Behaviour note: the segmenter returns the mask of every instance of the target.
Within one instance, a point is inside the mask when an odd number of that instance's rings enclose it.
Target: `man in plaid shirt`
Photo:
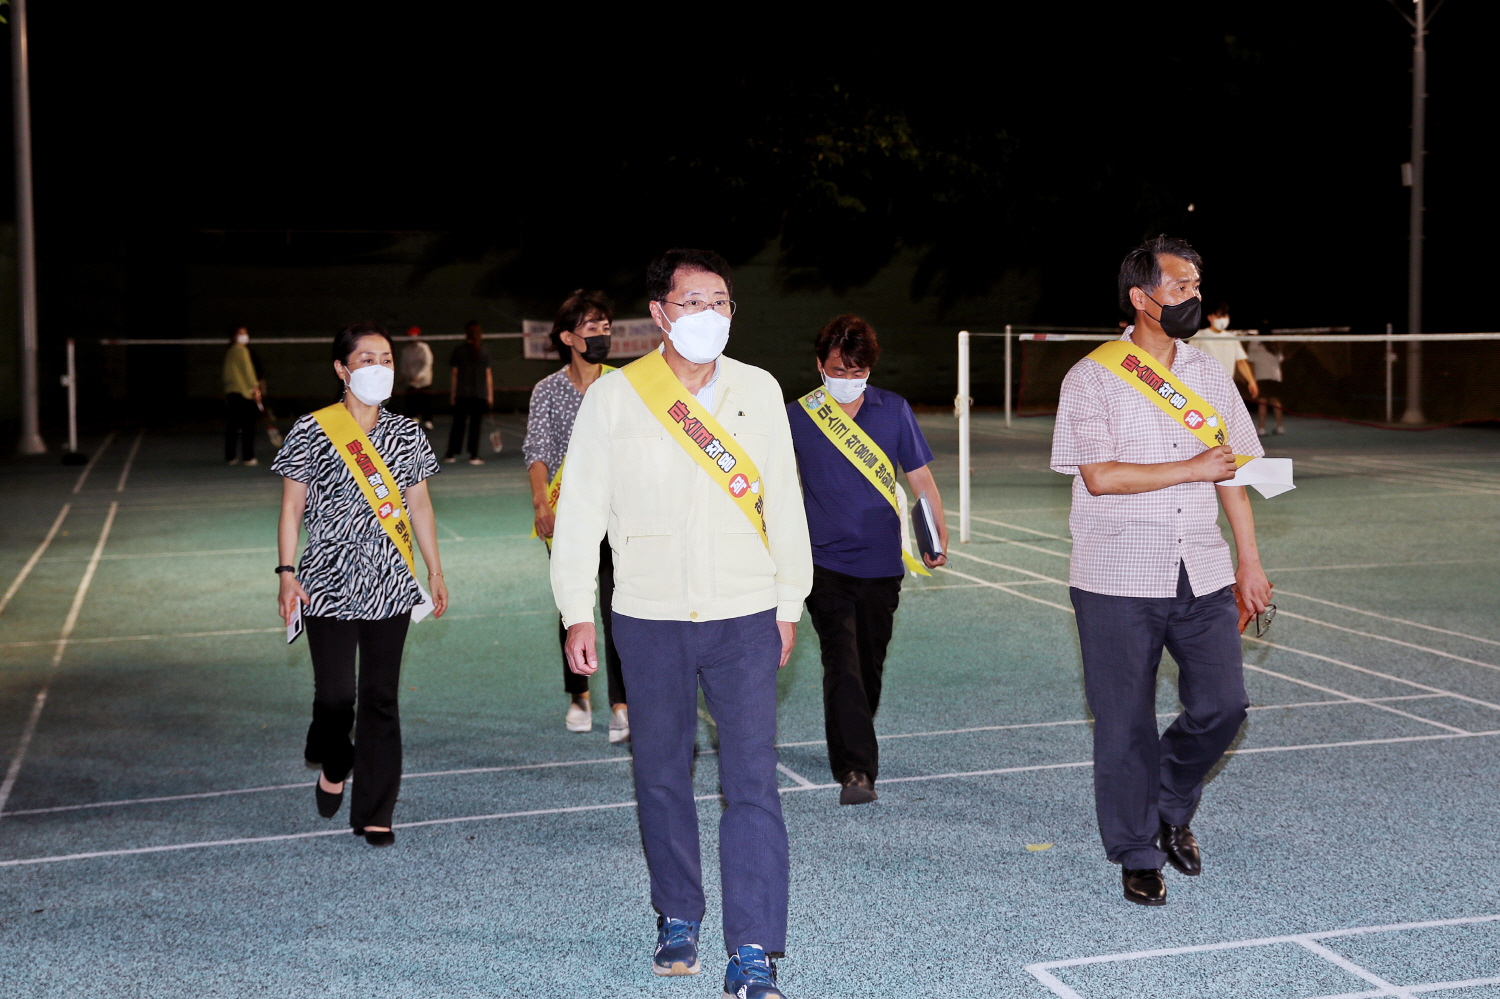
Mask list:
[[[1075,476],[1072,492],[1070,593],[1077,617],[1088,701],[1094,717],[1095,807],[1108,860],[1121,864],[1125,899],[1144,905],[1165,905],[1164,860],[1187,876],[1201,873],[1200,851],[1189,824],[1200,800],[1204,778],[1233,740],[1247,714],[1235,590],[1249,609],[1259,615],[1270,601],[1270,586],[1260,565],[1250,505],[1243,487],[1214,487],[1235,475],[1234,455],[1264,455],[1248,412],[1221,365],[1197,348],[1178,342],[1196,333],[1201,312],[1200,256],[1183,240],[1160,236],[1127,254],[1119,274],[1120,305],[1136,322],[1123,336],[1215,408],[1226,425],[1229,444],[1210,448],[1114,373],[1089,358],[1078,362],[1063,381],[1050,463],[1054,471]],[[1155,711],[1156,676],[1164,646],[1179,666],[1178,694],[1185,710],[1159,736]],[[1233,532],[1239,565],[1236,571],[1216,520],[1221,503]]]

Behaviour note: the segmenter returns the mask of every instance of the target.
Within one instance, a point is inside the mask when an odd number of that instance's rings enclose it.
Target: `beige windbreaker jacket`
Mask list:
[[[623,615],[650,620],[711,621],[743,616],[775,608],[780,621],[797,622],[813,579],[810,543],[789,424],[779,384],[767,371],[721,356],[712,415],[743,446],[760,471],[765,487],[765,521],[770,550],[732,499],[668,435],[621,372],[608,373],[592,385],[581,403],[567,452],[552,549],[551,579],[555,600],[566,626],[593,621],[600,542],[607,532],[616,572],[613,608]]]

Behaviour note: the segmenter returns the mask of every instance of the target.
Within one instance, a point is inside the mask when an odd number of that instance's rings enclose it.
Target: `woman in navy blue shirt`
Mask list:
[[[834,445],[798,402],[787,405],[803,489],[814,564],[814,582],[806,604],[820,643],[824,672],[825,723],[831,771],[841,785],[840,804],[873,802],[879,755],[873,722],[880,700],[883,667],[904,572],[900,519],[886,496]],[[939,493],[929,467],[933,457],[909,404],[897,394],[866,384],[880,353],[875,330],[860,317],[844,314],[821,330],[816,347],[818,372],[827,391],[868,439],[873,440],[893,463],[904,471],[915,497],[926,495],[936,520],[941,548],[947,549],[947,532]],[[923,559],[930,569],[946,562],[942,555]]]

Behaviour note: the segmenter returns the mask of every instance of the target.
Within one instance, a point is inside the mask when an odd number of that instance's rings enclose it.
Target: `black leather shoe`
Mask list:
[[[362,833],[368,845],[375,847],[387,847],[393,845],[395,841],[394,832],[389,830],[385,831],[373,831],[355,830],[356,834]]]
[[[324,791],[321,786],[322,774],[315,783],[315,798],[319,814],[325,818],[333,818],[340,809],[343,798],[343,791],[332,793]]]
[[[839,799],[840,805],[852,805],[873,802],[879,798],[873,788],[873,783],[869,776],[862,772],[855,771],[851,773],[845,778]]]
[[[1125,899],[1134,903],[1147,906],[1162,906],[1166,904],[1166,886],[1160,869],[1122,869],[1122,879]]]
[[[1162,822],[1157,842],[1158,848],[1165,852],[1167,861],[1171,866],[1184,875],[1195,876],[1199,875],[1202,869],[1200,848],[1189,826],[1185,825],[1177,826]]]

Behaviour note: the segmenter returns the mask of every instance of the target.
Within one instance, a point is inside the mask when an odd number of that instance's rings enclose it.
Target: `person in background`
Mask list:
[[[848,451],[832,442],[800,399],[787,404],[812,546],[813,584],[805,603],[819,639],[822,654],[825,727],[830,767],[840,787],[839,803],[848,806],[877,800],[873,785],[878,775],[878,746],[873,722],[880,701],[884,663],[905,570],[901,548],[903,525],[886,495],[851,462]],[[905,470],[914,496],[926,495],[933,509],[942,549],[947,550],[947,531],[939,492],[928,464],[934,459],[909,404],[898,394],[866,384],[881,352],[875,330],[859,316],[842,315],[828,323],[816,338],[816,369],[825,388],[863,439],[873,442],[895,466]],[[928,569],[946,563],[945,555],[923,559]]]
[[[296,420],[271,468],[283,477],[283,498],[278,530],[279,611],[289,625],[300,604],[314,675],[315,698],[304,758],[319,769],[314,796],[320,816],[336,816],[351,769],[354,786],[349,816],[352,829],[373,847],[393,844],[392,818],[400,787],[402,752],[398,698],[402,655],[413,608],[423,602],[423,593],[404,555],[386,531],[370,499],[319,419],[337,411],[353,437],[352,419],[389,472],[427,570],[433,614],[440,617],[449,603],[439,557],[433,508],[425,480],[440,470],[425,434],[413,422],[381,407],[395,385],[394,361],[389,337],[378,323],[362,321],[341,331],[333,344],[333,370],[345,387],[342,403]],[[300,566],[292,566],[304,522],[309,536]],[[382,518],[391,514],[391,500],[378,509]]]
[[[1239,340],[1225,335],[1229,328],[1230,319],[1229,306],[1221,301],[1208,316],[1209,327],[1193,338],[1192,345],[1216,360],[1222,365],[1233,382],[1237,375],[1245,384],[1249,399],[1254,400],[1259,392],[1256,375],[1248,361],[1245,347]]]
[[[610,345],[612,306],[601,292],[587,292],[579,288],[562,304],[554,321],[550,342],[566,366],[539,381],[531,393],[523,456],[528,471],[533,499],[535,534],[545,540],[550,550],[558,496],[551,494],[551,486],[563,464],[577,413],[587,391],[604,372]],[[612,711],[608,734],[610,744],[629,740],[629,722],[619,654],[613,641],[612,599],[614,587],[614,565],[607,537],[600,542],[598,567],[599,599],[604,632],[608,693]],[[588,676],[569,670],[565,653],[562,658],[565,693],[570,697],[564,725],[569,732],[590,732],[593,725]],[[559,619],[559,646],[566,644],[566,629]]]
[[[1274,345],[1252,341],[1247,344],[1247,355],[1258,383],[1259,391],[1255,400],[1258,404],[1258,436],[1267,436],[1266,421],[1268,407],[1274,409],[1275,415],[1274,433],[1280,435],[1285,433],[1282,394],[1284,352],[1280,344]],[[1272,332],[1269,323],[1263,323],[1261,329],[1252,333],[1268,334]]]
[[[422,329],[414,324],[407,331],[408,342],[401,348],[397,382],[403,396],[402,412],[429,431],[433,426],[431,417],[432,407],[429,390],[433,380],[433,355],[430,347],[420,339]]]
[[[674,249],[655,259],[646,270],[650,316],[665,334],[662,348],[599,380],[585,396],[575,423],[555,527],[551,577],[555,601],[568,629],[565,649],[572,670],[587,675],[598,671],[594,610],[600,541],[607,535],[615,562],[614,633],[630,698],[631,737],[637,812],[658,922],[652,972],[666,976],[699,973],[698,941],[705,905],[693,771],[700,688],[716,728],[721,799],[718,835],[724,941],[729,957],[722,994],[740,999],[781,999],[771,958],[785,950],[789,894],[789,847],[781,803],[775,746],[778,672],[791,655],[813,567],[782,388],[767,371],[723,356],[735,307],[728,263],[710,250]]]
[[[1237,455],[1264,455],[1245,407],[1220,364],[1183,341],[1199,330],[1201,257],[1186,241],[1161,235],[1125,255],[1116,281],[1121,309],[1136,319],[1120,341],[1100,347],[1101,356],[1124,354],[1116,366],[1090,356],[1073,365],[1062,384],[1050,459],[1053,471],[1072,476],[1070,590],[1080,641],[1087,702],[1094,716],[1093,751],[1096,815],[1108,860],[1120,864],[1124,899],[1145,906],[1166,905],[1165,862],[1187,875],[1201,874],[1202,856],[1190,823],[1198,808],[1206,777],[1239,732],[1247,711],[1237,597],[1258,617],[1270,600],[1270,586],[1260,562],[1251,507],[1244,486],[1214,486],[1235,476]],[[1215,412],[1220,443],[1211,447],[1148,397],[1171,383],[1176,397],[1186,388]],[[1162,733],[1158,724],[1157,677],[1165,646],[1177,664],[1181,712]],[[1221,505],[1234,537],[1238,569],[1217,523]],[[1193,410],[1202,427],[1215,416]]]
[[[450,359],[451,377],[450,400],[453,410],[453,421],[444,462],[453,463],[466,444],[470,454],[469,465],[481,465],[485,463],[479,456],[479,440],[484,415],[493,405],[493,378],[489,353],[484,349],[482,329],[477,321],[471,321],[465,326],[466,342],[455,347]]]
[[[249,335],[246,327],[240,326],[233,331],[223,363],[223,378],[226,403],[225,448],[226,464],[254,466],[260,464],[255,456],[254,441],[261,411],[262,387],[256,364],[249,347]]]

